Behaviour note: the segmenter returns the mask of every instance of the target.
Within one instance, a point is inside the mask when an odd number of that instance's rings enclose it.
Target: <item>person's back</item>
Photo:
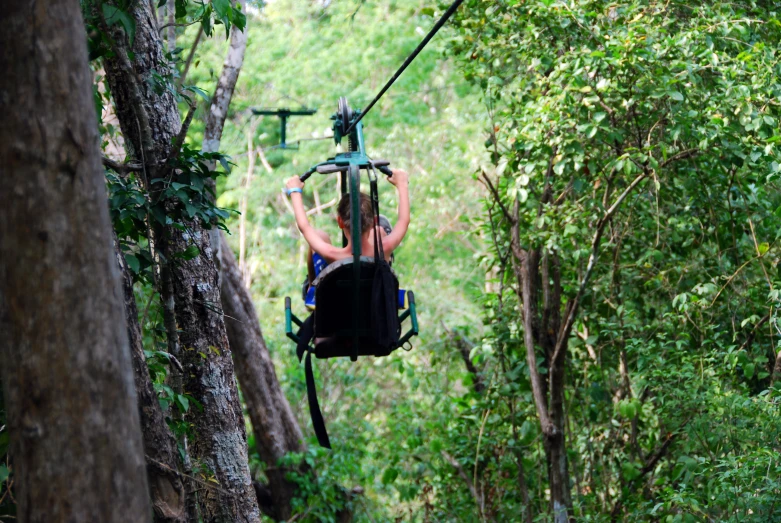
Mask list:
[[[303,203],[301,192],[304,185],[297,175],[287,180],[286,191],[291,199],[297,225],[310,247],[308,259],[309,282],[313,281],[325,265],[343,259],[352,257],[351,214],[349,195],[344,195],[338,205],[337,222],[347,238],[347,246],[338,248],[332,244],[326,231],[316,229],[309,223]],[[392,169],[393,175],[387,180],[397,187],[399,195],[398,217],[390,232],[382,227],[378,227],[378,235],[381,239],[386,260],[390,260],[391,255],[401,242],[406,234],[410,220],[410,210],[408,184],[408,173],[399,169]],[[374,221],[371,200],[366,194],[360,193],[361,255],[374,256],[374,235],[372,229]]]

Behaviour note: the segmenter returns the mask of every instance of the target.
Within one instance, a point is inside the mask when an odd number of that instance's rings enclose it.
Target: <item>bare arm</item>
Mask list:
[[[383,250],[387,253],[391,253],[394,249],[398,247],[406,234],[410,221],[410,206],[408,184],[408,173],[400,169],[392,169],[393,175],[387,180],[391,183],[396,186],[399,194],[398,215],[396,223],[393,224],[392,232],[383,238]]]
[[[313,250],[329,261],[336,260],[338,248],[323,240],[316,232],[309,221],[304,207],[302,194],[295,192],[290,195],[297,226],[307,242]],[[297,175],[288,180],[286,186],[289,188],[303,188],[303,184]]]

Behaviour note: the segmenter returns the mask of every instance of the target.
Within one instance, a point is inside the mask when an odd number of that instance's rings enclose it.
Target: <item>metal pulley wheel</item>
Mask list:
[[[337,114],[342,127],[341,131],[343,136],[345,136],[348,129],[353,116],[353,112],[348,103],[346,97],[340,97],[338,101],[338,105]]]

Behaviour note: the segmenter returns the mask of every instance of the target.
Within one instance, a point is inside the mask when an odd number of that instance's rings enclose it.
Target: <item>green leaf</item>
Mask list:
[[[382,483],[386,485],[394,482],[397,477],[399,473],[397,469],[393,467],[388,467],[384,472],[382,478]]]
[[[212,24],[211,26],[212,21],[211,16],[212,8],[210,3],[206,8],[203,16],[201,20],[201,25],[205,34],[211,38],[212,32]]]
[[[746,379],[750,379],[753,377],[755,370],[755,364],[753,363],[749,363],[743,366],[743,368]]]
[[[211,3],[218,17],[223,18],[227,18],[230,8],[231,10],[230,0],[213,0]]]
[[[179,258],[185,261],[188,261],[197,257],[200,253],[199,248],[195,245],[190,245],[187,249],[179,253],[177,253],[175,257]]]
[[[241,31],[244,31],[246,24],[246,16],[239,8],[234,8],[231,12],[231,21],[236,28]]]
[[[176,402],[181,412],[185,413],[188,412],[189,408],[189,399],[185,396],[180,394],[176,396]]]
[[[525,420],[520,428],[519,441],[520,445],[528,445],[535,439],[536,435],[536,428],[534,424],[528,420]]]
[[[179,19],[183,18],[187,16],[187,10],[186,8],[187,4],[187,0],[175,0],[175,18]]]
[[[182,88],[184,90],[192,92],[202,98],[205,102],[210,102],[210,98],[208,94],[203,90],[197,87],[193,86],[186,86]]]
[[[228,157],[222,156],[219,158],[219,162],[227,174],[231,172],[231,168],[227,158]]]
[[[5,464],[0,464],[0,485],[2,485],[7,479],[10,475],[10,472],[8,468]]]
[[[131,254],[126,254],[125,256],[126,262],[129,268],[134,274],[138,274],[140,270],[140,262],[136,256]]]
[[[667,94],[674,100],[679,101],[683,101],[684,99],[683,95],[679,92],[675,91],[671,91]]]
[[[160,225],[165,225],[167,220],[166,221],[166,216],[163,210],[160,207],[156,206],[150,208],[150,213]]]
[[[167,1],[168,0],[159,0],[157,7],[158,9],[166,5]]]
[[[101,6],[107,25],[112,26],[119,23],[123,28],[128,37],[131,48],[132,47],[134,40],[136,28],[135,20],[125,12],[114,6],[105,3]]]
[[[640,469],[635,464],[631,463],[622,463],[622,470],[624,478],[628,481],[631,481],[639,477],[641,473]]]

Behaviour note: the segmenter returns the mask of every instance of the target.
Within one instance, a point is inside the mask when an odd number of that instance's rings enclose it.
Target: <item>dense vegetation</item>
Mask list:
[[[364,121],[369,152],[409,171],[413,221],[393,265],[404,287],[416,291],[422,331],[411,352],[397,351],[387,358],[318,362],[317,383],[334,450],[318,448],[309,420],[303,371],[283,330],[283,297],[292,296],[298,313],[306,250],[281,189],[285,179],[334,154],[328,118],[342,95],[355,107],[365,106],[445,8],[416,0],[276,1],[231,8],[228,1],[200,5],[176,0],[176,46],[164,56],[173,69],[152,75],[152,90],[178,104],[182,119],[196,108],[182,145],[167,165],[180,177],[163,189],[144,179],[130,137],[123,137],[113,113],[123,100],[105,78],[119,52],[105,30],[132,38],[136,30],[127,1],[103,3],[101,13],[85,7],[103,150],[109,157],[123,142],[131,145],[106,172],[114,228],[133,279],[144,350],[154,389],[181,451],[197,437],[200,400],[178,378],[164,288],[168,253],[173,267],[203,259],[196,241],[156,254],[156,238],[224,227],[259,317],[278,380],[307,441],[301,452],[290,452],[277,464],[295,487],[291,521],[343,521],[346,508],[357,521],[781,521],[781,420],[779,416],[781,272],[781,195],[780,16],[772,2],[655,2],[468,0]],[[248,47],[217,153],[202,151],[210,102],[229,46],[225,27],[247,32]],[[315,175],[304,192],[312,222],[335,237],[336,176]],[[14,473],[3,404],[0,400],[0,514],[15,515]],[[244,400],[251,476],[260,484],[273,483],[277,463],[270,466]],[[279,148],[279,119],[251,114],[259,108],[317,108],[317,114],[288,120],[286,149]],[[204,483],[217,482],[207,460],[184,461],[184,471]],[[395,190],[382,183],[380,209],[393,220]],[[190,50],[195,49],[182,89],[177,88]]]

